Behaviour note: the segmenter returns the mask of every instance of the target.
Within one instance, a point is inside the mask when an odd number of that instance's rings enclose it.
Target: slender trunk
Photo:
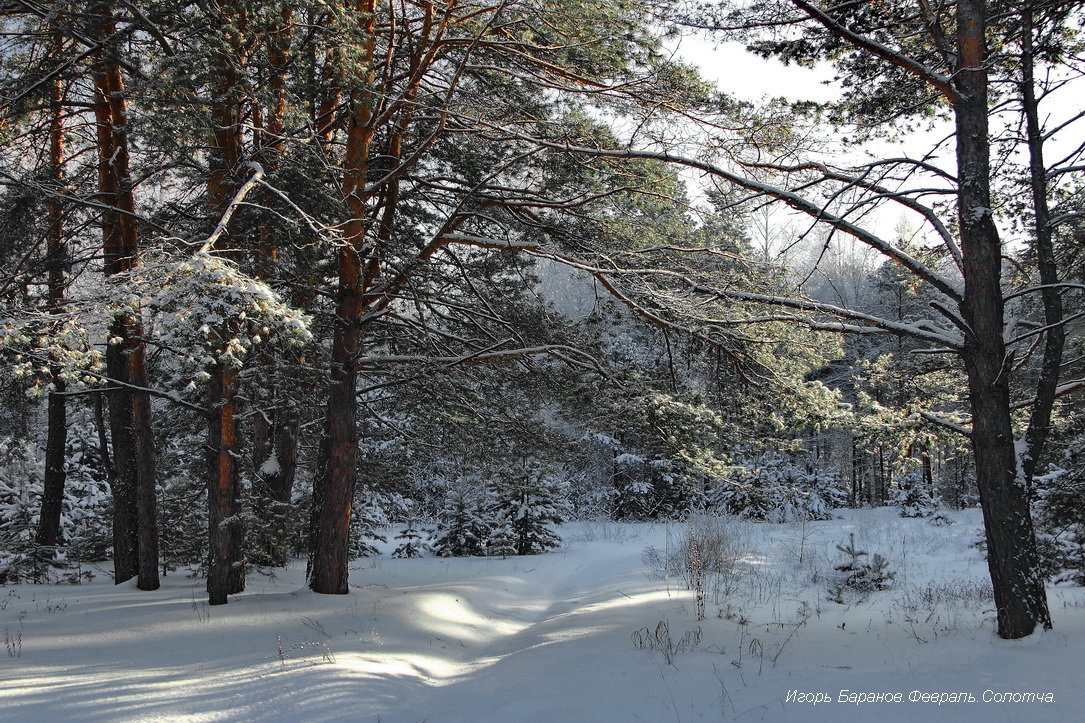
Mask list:
[[[65,467],[67,428],[65,385],[59,366],[53,365],[50,369],[54,391],[49,395],[47,405],[47,421],[48,425],[41,511],[36,539],[40,545],[55,546],[61,541],[60,526],[66,477]],[[64,234],[63,209],[57,201],[51,200],[48,205],[49,226],[46,239],[48,268],[48,310],[54,314],[60,314],[65,290],[68,260]],[[53,81],[51,88],[50,145],[50,167],[52,176],[59,189],[63,181],[64,147],[64,128],[62,111],[63,91],[62,81],[58,78]],[[54,44],[58,56],[62,48],[59,39]]]
[[[61,542],[60,525],[66,476],[64,467],[67,433],[66,405],[64,395],[52,392],[48,397],[47,418],[48,429],[47,436],[44,481],[40,515],[36,536],[37,543],[44,546],[56,546]],[[53,383],[58,392],[63,392],[63,381],[58,379]]]
[[[137,575],[140,590],[158,589],[157,524],[155,502],[154,457],[149,396],[144,392],[117,387],[110,395],[110,416],[116,474],[114,478],[114,551],[115,582],[119,583]],[[138,237],[134,217],[134,200],[129,169],[129,140],[124,85],[114,43],[107,43],[99,57],[94,75],[100,198],[111,208],[103,213],[103,245],[106,276],[130,270],[138,263]],[[113,379],[146,388],[145,351],[138,307],[125,310],[115,317],[110,332],[112,339],[107,349],[107,371]],[[103,39],[114,37],[115,30],[110,3],[98,3],[96,7],[100,21],[100,34]]]
[[[318,87],[325,89],[325,95],[313,110],[313,125],[318,141],[325,147],[330,143],[334,130],[334,123],[337,111],[342,101],[341,87],[342,81],[342,66],[339,47],[329,50],[321,71],[317,73],[318,77]]]
[[[235,369],[219,366],[212,373],[208,397],[208,477],[209,481],[208,494],[210,550],[207,586],[210,605],[226,604],[228,594],[238,592],[239,571],[242,567],[239,557],[239,526],[235,517],[238,512],[236,401],[237,373]]]
[[[136,392],[131,395],[132,442],[136,453],[135,457],[137,484],[135,492],[138,524],[138,588],[144,590],[153,590],[159,587],[159,563],[153,432],[149,394]],[[126,339],[129,378],[132,384],[145,389],[148,385],[145,348],[142,338],[142,326],[138,316],[134,316],[131,332]]]
[[[289,363],[284,370],[275,356],[266,353],[257,360],[261,368],[260,378],[266,380],[261,390],[254,390],[252,394],[258,408],[264,406],[253,418],[253,440],[252,461],[255,472],[253,490],[253,508],[266,538],[260,546],[267,556],[263,563],[279,566],[286,565],[287,506],[290,502],[296,468],[299,421],[296,406],[288,402],[281,386],[281,375],[289,372]],[[288,30],[293,10],[287,8],[281,11],[279,26],[270,33],[267,50],[269,71],[268,86],[271,92],[271,104],[267,116],[267,137],[261,141],[260,152],[264,166],[271,171],[277,170],[281,162],[282,136],[286,107],[286,68],[289,61],[289,41]],[[273,234],[262,226],[256,233],[253,264],[257,278],[270,284],[275,279],[279,260]]]
[[[925,445],[921,455],[922,472],[924,484],[929,491],[934,492],[934,474],[933,465],[930,447]]]
[[[1056,285],[1060,282],[1052,234],[1045,163],[1043,153],[1043,138],[1035,89],[1033,36],[1035,29],[1031,3],[1022,12],[1022,69],[1021,98],[1026,124],[1026,135],[1029,154],[1029,176],[1034,216],[1034,243],[1046,328],[1045,343],[1035,397],[1025,438],[1026,450],[1021,462],[1026,483],[1031,484],[1051,427],[1051,418],[1058,385],[1066,335],[1061,291]]]
[[[242,549],[244,531],[237,516],[240,512],[240,489],[237,461],[238,457],[237,408],[238,381],[237,370],[217,362],[211,372],[208,402],[208,453],[209,567],[207,585],[210,605],[226,604],[228,595],[243,591],[245,582],[244,557]],[[243,112],[242,44],[237,34],[244,23],[244,16],[235,3],[228,2],[221,5],[223,34],[221,41],[228,50],[216,51],[212,57],[212,148],[207,189],[208,208],[215,214],[225,213],[238,185],[238,170],[244,155],[241,120]],[[216,253],[240,263],[243,254],[231,225],[219,241],[226,240],[226,248],[215,248]]]
[[[126,387],[114,386],[109,393],[109,417],[115,465],[111,481],[113,500],[113,539],[114,579],[118,584],[136,576],[138,572],[138,516],[135,493],[137,483],[130,429],[131,407],[131,393]],[[102,202],[114,208],[122,208],[124,195],[121,191],[119,162],[121,150],[116,148],[118,137],[114,130],[113,99],[119,74],[114,62],[102,54],[94,72],[96,129],[98,162],[98,194]],[[105,259],[104,273],[109,277],[125,269],[125,235],[121,227],[125,217],[113,209],[102,213],[103,246]],[[119,316],[113,319],[109,333],[111,339],[106,351],[106,366],[109,377],[121,382],[128,382],[127,365],[121,346],[116,341],[123,340],[125,326]],[[114,28],[110,18],[113,9],[106,3],[100,3],[95,7],[102,19],[100,31],[103,38],[111,37]]]
[[[1009,374],[1012,360],[1008,358],[1004,340],[1004,305],[1001,284],[1001,245],[991,210],[985,24],[987,13],[985,0],[960,0],[957,5],[957,31],[960,64],[954,80],[958,94],[955,112],[959,188],[957,202],[964,267],[965,292],[960,311],[968,326],[964,355],[972,417],[972,443],[988,548],[988,563],[996,602],[998,635],[1011,639],[1030,635],[1038,623],[1050,628],[1050,619],[1044,586],[1038,573],[1036,543],[1030,514],[1027,484],[1018,471],[1010,412]]]

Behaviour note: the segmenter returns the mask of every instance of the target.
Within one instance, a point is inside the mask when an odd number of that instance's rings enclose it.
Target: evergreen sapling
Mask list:
[[[430,549],[437,555],[443,557],[482,556],[487,553],[486,545],[491,533],[491,523],[487,518],[484,498],[478,494],[472,494],[465,489],[448,489],[445,497],[444,504],[437,516],[437,523],[431,538]]]
[[[394,537],[397,540],[403,540],[403,543],[393,551],[392,556],[398,558],[417,558],[422,556],[423,539],[422,535],[417,528],[413,519],[409,519],[406,526],[402,532]]]
[[[489,555],[525,555],[538,554],[559,546],[562,540],[549,526],[565,522],[565,506],[561,498],[561,486],[537,468],[507,470],[506,476],[495,486],[495,503],[491,509],[495,520],[489,543]]]

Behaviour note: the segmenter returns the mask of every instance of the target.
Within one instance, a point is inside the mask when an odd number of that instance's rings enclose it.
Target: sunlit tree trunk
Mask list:
[[[208,395],[208,455],[209,567],[207,585],[210,604],[226,604],[228,595],[244,591],[245,569],[243,555],[243,528],[238,517],[240,511],[237,424],[238,401],[237,372],[218,359],[211,372]],[[225,214],[239,184],[240,167],[244,154],[241,119],[243,114],[242,69],[243,59],[239,34],[245,21],[243,13],[236,3],[226,2],[219,7],[223,46],[212,53],[211,117],[212,127],[210,170],[207,186],[209,208],[214,215]],[[218,254],[239,262],[242,257],[238,235],[228,233],[219,238],[224,247],[213,249]],[[228,342],[227,335],[219,339],[220,346]]]
[[[345,241],[338,251],[338,280],[334,335],[331,352],[331,366],[321,463],[315,483],[311,557],[309,583],[313,592],[344,595],[348,590],[349,530],[353,498],[357,480],[358,435],[357,428],[357,362],[363,306],[362,292],[363,274],[362,254],[366,242],[368,205],[363,194],[368,172],[370,147],[373,139],[372,114],[374,99],[370,85],[374,79],[370,78],[350,93],[343,190],[350,216],[343,227]],[[359,0],[356,7],[366,43],[358,61],[362,68],[371,68],[375,49],[376,0]]]

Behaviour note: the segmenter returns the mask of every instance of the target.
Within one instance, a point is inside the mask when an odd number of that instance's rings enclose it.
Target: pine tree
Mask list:
[[[1057,468],[1046,474],[1037,478],[1037,499],[1034,506],[1037,522],[1038,536],[1044,561],[1044,571],[1058,582],[1068,582],[1078,585],[1085,585],[1085,463],[1085,438],[1078,438],[1072,442],[1062,462],[1067,468]]]
[[[875,554],[868,562],[861,559],[867,557],[869,553],[858,548],[855,542],[855,536],[852,532],[847,543],[837,545],[836,548],[850,559],[833,568],[842,574],[841,579],[830,590],[830,599],[843,604],[844,589],[865,593],[887,589],[897,573],[888,570],[888,561],[879,554]]]
[[[55,564],[52,546],[40,545],[35,538],[35,521],[40,509],[43,485],[41,472],[36,458],[38,453],[31,444],[7,438],[0,440],[0,585],[25,581],[46,582]]]
[[[372,543],[375,541],[386,542],[386,538],[378,532],[379,528],[387,524],[388,520],[379,502],[375,498],[367,497],[362,504],[353,506],[349,531],[350,536],[349,553],[352,558],[367,557],[379,554],[379,549]]]

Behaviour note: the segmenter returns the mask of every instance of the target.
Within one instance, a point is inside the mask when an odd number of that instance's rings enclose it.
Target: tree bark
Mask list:
[[[1051,427],[1051,418],[1058,387],[1066,335],[1061,289],[1057,288],[1059,275],[1050,220],[1043,136],[1039,118],[1039,109],[1035,91],[1034,64],[1035,53],[1033,37],[1035,30],[1033,7],[1030,2],[1022,11],[1021,34],[1021,65],[1022,69],[1021,100],[1025,118],[1027,144],[1029,155],[1029,181],[1034,217],[1034,245],[1046,328],[1043,356],[1033,405],[1025,438],[1026,448],[1021,462],[1025,480],[1030,487]]]
[[[1011,640],[1032,634],[1037,624],[1050,628],[1051,622],[1043,583],[1038,574],[1038,557],[1030,513],[1027,483],[1018,469],[1010,412],[1009,372],[1012,365],[1004,343],[1004,306],[1001,282],[1001,244],[991,209],[988,125],[986,28],[987,8],[984,0],[959,0],[956,11],[959,63],[954,82],[957,93],[955,112],[958,176],[958,209],[965,287],[961,310],[968,327],[963,356],[969,383],[969,398],[972,415],[972,443],[986,533],[989,567],[995,596],[998,635]]]
[[[50,369],[54,391],[49,394],[47,404],[47,437],[42,501],[36,540],[41,546],[56,546],[61,540],[60,526],[66,479],[65,462],[66,458],[67,424],[65,386],[60,367],[54,364]],[[48,205],[49,226],[46,237],[48,272],[48,305],[51,313],[60,314],[65,291],[68,258],[64,234],[63,209],[57,201],[51,200]],[[52,177],[59,187],[63,183],[64,165],[63,87],[60,78],[55,78],[51,85],[50,148],[50,168]],[[54,43],[54,49],[59,56],[63,45],[58,36]]]
[[[375,49],[375,0],[359,0],[356,8],[367,40],[359,62],[368,72],[367,82],[351,91],[343,190],[350,216],[344,225],[345,243],[339,248],[337,303],[324,438],[322,442],[321,466],[315,483],[309,586],[315,593],[346,594],[348,590],[349,528],[357,475],[358,436],[356,420],[357,404],[357,363],[363,302],[362,294],[363,272],[361,257],[366,242],[368,209],[364,193],[372,137],[372,62]]]
[[[213,369],[208,396],[208,499],[210,548],[207,587],[210,605],[226,604],[228,595],[242,591],[244,582],[242,561],[240,557],[240,527],[235,516],[239,512],[237,454],[236,401],[237,372],[234,368],[220,366]]]
[[[136,576],[139,589],[152,590],[159,586],[158,573],[153,437],[151,433],[150,400],[145,392],[117,386],[110,393],[110,419],[115,474],[112,480],[114,503],[114,558],[115,582],[119,584]],[[116,58],[115,31],[111,5],[107,2],[95,3],[103,47],[97,59],[94,75],[96,133],[97,137],[99,196],[109,208],[102,214],[104,270],[106,277],[130,270],[138,263],[138,236],[134,218],[134,200],[129,169],[128,129],[123,78]],[[138,308],[122,311],[113,320],[106,356],[107,372],[113,380],[146,387],[145,354]]]
[[[237,460],[239,456],[237,421],[238,371],[216,360],[212,369],[208,396],[208,457],[209,565],[207,584],[210,605],[226,604],[228,595],[243,591],[245,582],[243,546],[244,530],[237,516],[240,512],[240,489]],[[238,34],[245,21],[244,13],[235,2],[226,2],[220,6],[224,50],[214,51],[211,63],[212,85],[210,173],[207,182],[207,198],[210,211],[215,214],[224,214],[238,186],[238,173],[244,154],[241,119],[243,114],[243,52],[241,39]],[[230,226],[220,240],[227,240],[227,247],[214,249],[216,253],[239,263],[244,257]]]

